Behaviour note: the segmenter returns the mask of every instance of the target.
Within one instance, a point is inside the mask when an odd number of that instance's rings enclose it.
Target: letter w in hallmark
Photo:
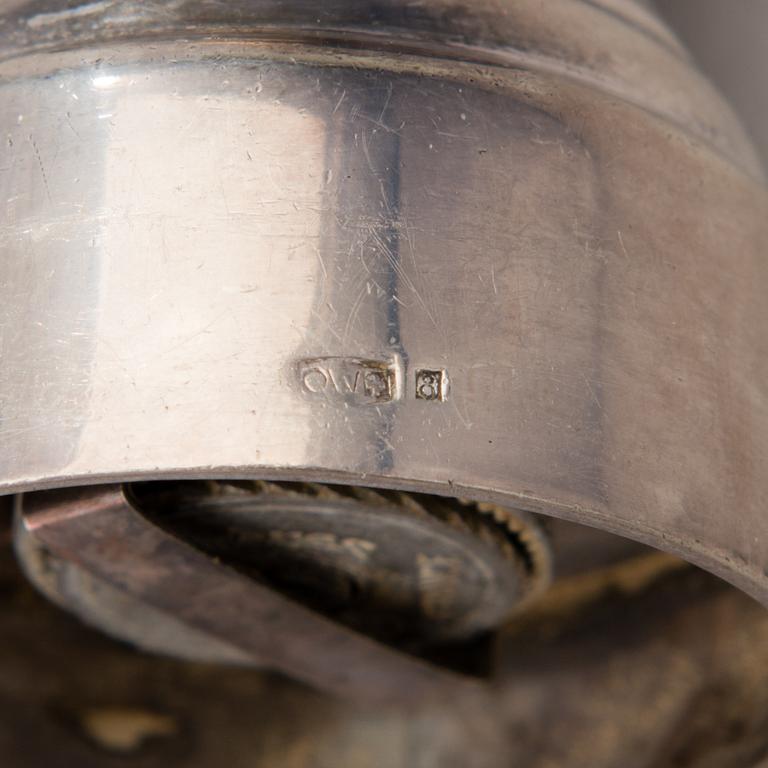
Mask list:
[[[397,363],[351,357],[320,357],[301,360],[297,366],[298,379],[302,390],[307,395],[342,401],[352,404],[381,404],[397,399],[398,393]]]

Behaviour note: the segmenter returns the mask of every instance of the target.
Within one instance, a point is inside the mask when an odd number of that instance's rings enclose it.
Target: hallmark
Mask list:
[[[416,371],[415,382],[415,393],[416,399],[428,401],[445,401],[448,387],[448,378],[445,369],[420,369]]]
[[[297,368],[299,381],[302,389],[308,395],[321,396],[359,404],[381,404],[397,399],[398,379],[395,363],[354,357],[324,357],[301,360]]]

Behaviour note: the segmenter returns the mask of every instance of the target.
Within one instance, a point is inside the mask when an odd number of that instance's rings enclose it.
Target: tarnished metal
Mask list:
[[[130,492],[141,512],[162,527],[214,557],[279,589],[360,631],[399,646],[417,649],[471,640],[501,626],[526,607],[550,585],[552,557],[548,536],[532,516],[489,505],[477,505],[436,497],[321,484],[235,483],[169,483],[134,486]]]
[[[22,524],[52,553],[73,563],[158,611],[178,618],[191,629],[201,632],[238,653],[243,661],[276,669],[338,696],[370,703],[402,703],[421,704],[430,699],[482,696],[485,690],[479,681],[440,669],[369,639],[311,611],[206,556],[150,523],[132,507],[119,487],[67,490],[38,494],[29,498]]]
[[[272,768],[276,765],[300,768],[507,768],[511,765],[574,768],[762,768],[768,753],[768,613],[750,599],[716,579],[658,553],[647,552],[620,565],[569,578],[555,588],[526,624],[506,631],[500,639],[501,670],[491,700],[446,699],[422,708],[384,709],[328,697],[278,676],[251,669],[187,663],[137,652],[79,624],[35,594],[13,567],[6,518],[0,518],[0,589],[3,596],[0,629],[0,763],[4,768],[137,766],[141,768]]]
[[[127,491],[117,487],[29,493],[17,504],[16,549],[27,576],[43,593],[90,624],[148,650],[184,658],[279,669],[323,689],[352,697],[418,699],[424,696],[404,682],[414,671],[406,659],[399,677],[381,692],[370,690],[378,677],[371,669],[362,679],[347,659],[361,641],[348,630],[333,627],[329,620],[407,652],[454,664],[488,677],[494,672],[488,635],[526,608],[549,584],[552,569],[549,538],[531,516],[497,508],[402,494],[381,495],[368,489],[242,483],[151,484]],[[379,674],[392,678],[392,667],[402,655],[384,652],[375,644],[363,642],[358,665],[381,666]],[[320,628],[315,649],[293,667],[281,655],[297,635],[300,648]],[[232,626],[233,612],[243,620],[262,624],[244,635]],[[593,537],[587,557],[577,557],[593,565],[602,547]],[[271,587],[327,618],[297,608],[291,600],[268,592]],[[434,670],[430,674],[444,686],[453,679]],[[469,686],[454,675],[456,695]],[[559,554],[574,551],[557,536]],[[250,591],[245,585],[249,576],[261,585]],[[265,632],[272,639],[266,647],[259,644]],[[208,598],[212,589],[218,596],[218,606]]]

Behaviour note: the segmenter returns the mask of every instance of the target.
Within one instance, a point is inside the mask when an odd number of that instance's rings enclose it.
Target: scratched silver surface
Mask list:
[[[490,499],[593,524],[682,554],[768,601],[768,287],[766,194],[751,151],[731,115],[653,16],[627,0],[479,3],[469,12],[456,2],[386,2],[368,6],[383,17],[378,27],[366,24],[365,3],[95,3],[75,7],[50,1],[5,3],[0,20],[0,485],[4,492],[120,479],[243,476],[333,479]]]

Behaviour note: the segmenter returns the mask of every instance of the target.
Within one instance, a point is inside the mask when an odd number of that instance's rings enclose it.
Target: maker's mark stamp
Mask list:
[[[315,357],[298,361],[296,369],[299,384],[305,395],[340,401],[347,404],[364,405],[375,405],[394,401],[406,397],[414,397],[418,400],[430,402],[441,402],[447,399],[449,381],[446,369],[416,368],[413,390],[402,385],[405,376],[400,368],[401,362],[397,359],[387,361],[354,357]]]
[[[327,398],[338,399],[359,404],[377,404],[389,402],[397,398],[398,380],[395,363],[352,357],[325,357],[301,360],[298,365],[298,373],[299,381],[304,392],[309,395],[320,395]]]

